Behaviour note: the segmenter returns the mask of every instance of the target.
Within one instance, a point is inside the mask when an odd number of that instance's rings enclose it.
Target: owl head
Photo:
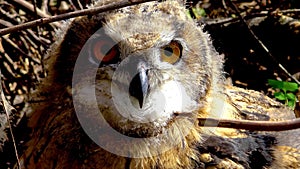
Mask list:
[[[222,84],[221,71],[222,60],[212,46],[208,35],[190,18],[186,14],[184,2],[173,0],[175,1],[150,2],[111,11],[94,16],[75,18],[66,29],[62,39],[58,41],[53,50],[57,52],[54,65],[52,69],[57,70],[49,77],[56,77],[53,81],[72,87],[73,102],[78,118],[86,132],[98,138],[98,133],[109,133],[106,127],[108,126],[125,136],[137,138],[152,138],[165,133],[162,137],[182,140],[183,136],[189,134],[196,122],[196,118],[200,116],[206,116],[206,112],[199,111],[212,102],[206,99],[208,95],[218,92],[218,85]],[[188,118],[180,117],[181,113],[189,114]]]

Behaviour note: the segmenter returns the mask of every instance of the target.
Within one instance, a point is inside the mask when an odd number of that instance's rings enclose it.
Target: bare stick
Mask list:
[[[28,22],[18,25],[12,27],[6,28],[0,30],[0,36],[10,33],[34,27],[45,24],[51,23],[53,22],[71,18],[79,16],[88,15],[93,15],[101,12],[105,12],[111,10],[118,9],[123,7],[130,6],[146,2],[154,1],[156,0],[135,0],[129,1],[125,0],[120,2],[102,6],[94,8],[81,10],[55,16],[44,18],[42,18]]]
[[[234,17],[236,18],[229,17],[231,18],[223,18],[211,19],[205,20],[205,24],[212,25],[218,25],[222,24],[231,23],[236,21],[240,19],[241,18]],[[271,13],[268,11],[262,11],[259,13],[249,14],[245,15],[241,14],[245,20],[252,19],[252,18],[268,16]],[[288,9],[286,10],[281,10],[278,12],[284,14],[295,13],[300,13],[300,9]],[[226,5],[226,9],[224,5],[223,5],[226,10],[227,7]],[[225,0],[222,0],[222,4],[223,2]]]
[[[275,121],[260,121],[233,119],[227,119],[207,118],[197,118],[199,127],[200,126],[207,127],[216,127],[229,128],[242,129],[256,131],[280,131],[298,129],[300,128],[300,118],[292,119],[293,120]],[[174,115],[178,117],[192,118],[192,113],[182,112],[179,113],[175,112]]]
[[[48,0],[42,0],[41,8],[41,12],[42,11],[45,13],[49,12],[48,11],[48,5],[47,7],[48,3]]]
[[[10,114],[12,114],[11,111],[15,109],[9,104],[4,95],[4,94],[1,83],[1,69],[0,71],[0,96],[1,94],[0,99],[0,101],[2,101],[4,109],[5,109],[7,121],[9,128],[9,129],[12,139],[13,144],[16,157],[18,166],[18,168],[21,168],[20,162],[17,150],[17,148],[15,140],[12,129],[12,126],[10,122]]]
[[[273,122],[275,121],[260,121],[240,120],[222,119],[206,118],[198,118],[199,122],[198,124],[199,126],[210,127],[221,127],[228,128],[243,129],[247,130],[264,131],[279,131],[290,130],[300,128],[300,118],[294,119],[293,120],[281,121]]]

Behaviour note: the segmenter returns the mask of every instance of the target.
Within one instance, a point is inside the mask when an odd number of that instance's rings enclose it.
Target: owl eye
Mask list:
[[[169,44],[165,46],[161,49],[161,53],[160,57],[163,62],[167,62],[171,64],[175,64],[176,63],[180,60],[182,53],[182,47],[178,42],[174,41],[170,42]]]
[[[96,60],[96,61],[106,63],[111,62],[117,60],[117,59],[119,55],[118,47],[117,46],[112,40],[106,38],[104,39],[97,39],[92,45],[92,49],[93,55]]]

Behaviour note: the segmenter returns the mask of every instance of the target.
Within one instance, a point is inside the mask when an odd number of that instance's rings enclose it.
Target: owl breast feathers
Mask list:
[[[255,91],[241,89],[225,84],[222,67],[223,59],[215,50],[208,35],[200,26],[187,16],[184,2],[178,0],[157,2],[150,2],[118,9],[92,16],[82,16],[69,21],[60,32],[59,40],[49,49],[47,65],[50,74],[39,87],[39,92],[32,94],[32,97],[43,97],[42,93],[47,93],[49,102],[32,105],[34,112],[28,124],[34,129],[21,160],[23,168],[121,168],[183,168],[187,169],[202,168],[300,168],[300,159],[299,130],[280,132],[261,132],[198,126],[198,118],[208,117],[234,119],[269,120],[273,121],[295,118],[292,111],[280,104]],[[97,2],[95,6],[113,3],[107,0]]]

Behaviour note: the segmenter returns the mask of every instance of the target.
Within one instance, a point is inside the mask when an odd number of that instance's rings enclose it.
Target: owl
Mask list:
[[[290,110],[278,103],[255,91],[241,89],[225,84],[223,68],[223,60],[213,47],[209,35],[195,22],[186,15],[185,2],[178,0],[151,2],[130,6],[91,16],[83,16],[68,21],[59,33],[59,38],[49,51],[47,56],[48,76],[32,96],[42,98],[47,101],[32,104],[33,111],[28,124],[34,130],[20,161],[22,168],[103,168],[129,169],[138,168],[183,168],[187,169],[202,168],[300,168],[299,130],[280,132],[263,132],[200,126],[198,124],[198,118],[208,117],[232,119],[267,120],[272,121],[295,118]],[[114,2],[107,0],[97,2],[95,6],[107,5]]]

